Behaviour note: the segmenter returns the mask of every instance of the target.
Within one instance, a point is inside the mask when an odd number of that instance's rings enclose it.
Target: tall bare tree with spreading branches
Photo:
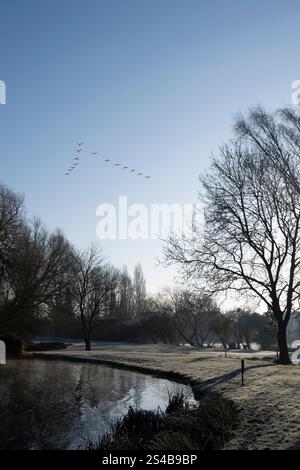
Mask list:
[[[208,173],[201,177],[201,199],[204,211],[204,225],[193,219],[191,236],[178,237],[171,235],[164,251],[166,263],[178,263],[187,275],[203,282],[208,290],[214,293],[231,290],[250,293],[265,304],[272,313],[277,323],[277,336],[279,351],[279,363],[290,364],[286,333],[292,310],[296,309],[299,303],[300,285],[300,117],[293,111],[287,108],[271,114],[260,108],[251,109],[246,117],[240,116],[235,120],[235,135],[230,143],[221,147],[218,154],[212,157],[211,167]]]
[[[117,280],[118,273],[110,266],[106,264],[101,251],[97,246],[92,245],[87,250],[74,253],[72,274],[71,275],[73,295],[73,300],[75,313],[79,316],[81,322],[85,345],[87,351],[91,351],[91,346],[92,334],[94,330],[109,313],[109,300],[111,292],[115,289]]]

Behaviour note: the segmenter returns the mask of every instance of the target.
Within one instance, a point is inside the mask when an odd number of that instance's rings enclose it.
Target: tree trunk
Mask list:
[[[85,349],[86,351],[90,351],[91,349],[91,339],[89,335],[85,336]]]
[[[280,321],[278,324],[277,337],[279,353],[279,357],[278,362],[281,364],[291,364],[291,361],[289,355],[287,343],[287,326],[284,322]]]

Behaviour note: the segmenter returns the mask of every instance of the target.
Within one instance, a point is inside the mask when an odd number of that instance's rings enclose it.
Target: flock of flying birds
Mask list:
[[[69,176],[75,168],[79,165],[80,159],[80,155],[83,149],[82,144],[83,146],[83,142],[77,142],[75,150],[76,154],[73,159],[71,166],[66,170],[65,175]],[[120,163],[116,163],[111,160],[112,159],[106,158],[104,161],[116,167],[120,167],[122,170],[126,170],[133,174],[135,174],[140,177],[144,177],[145,179],[149,179],[152,177],[141,172],[139,172],[135,169],[128,166],[124,166]],[[98,152],[91,152],[90,155],[92,157],[96,157],[98,154]]]

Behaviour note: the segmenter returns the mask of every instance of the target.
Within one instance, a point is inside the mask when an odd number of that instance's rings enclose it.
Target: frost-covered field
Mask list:
[[[225,448],[234,449],[277,449],[300,448],[300,403],[298,397],[298,393],[300,389],[300,366],[281,366],[273,364],[271,360],[273,354],[264,352],[252,354],[246,353],[232,353],[226,358],[219,352],[196,351],[190,348],[180,347],[136,345],[109,343],[97,344],[94,351],[86,353],[81,347],[75,346],[61,352],[50,352],[44,354],[72,359],[102,361],[132,367],[137,367],[146,371],[172,375],[179,380],[193,382],[195,392],[204,389],[221,392],[224,396],[234,401],[239,410],[238,420],[236,432]],[[241,354],[246,360],[245,386],[241,387],[240,364]]]

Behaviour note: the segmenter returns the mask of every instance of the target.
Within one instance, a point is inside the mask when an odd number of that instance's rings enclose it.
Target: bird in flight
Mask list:
[[[143,175],[143,173],[138,173],[138,177],[139,176]]]
[[[92,154],[93,156],[97,155],[98,152],[92,152]]]
[[[135,169],[132,169],[129,171],[134,172],[135,172]]]
[[[76,149],[76,153],[77,151],[78,153],[82,151],[82,149]]]
[[[145,176],[146,179],[150,179],[152,177],[148,175]]]
[[[109,159],[105,159],[106,162],[109,162],[111,160]]]
[[[82,142],[77,143],[78,146],[80,146],[84,143]]]
[[[129,166],[124,166],[123,169],[127,169],[128,167]]]
[[[118,163],[113,164],[116,166],[120,166],[120,164]]]

